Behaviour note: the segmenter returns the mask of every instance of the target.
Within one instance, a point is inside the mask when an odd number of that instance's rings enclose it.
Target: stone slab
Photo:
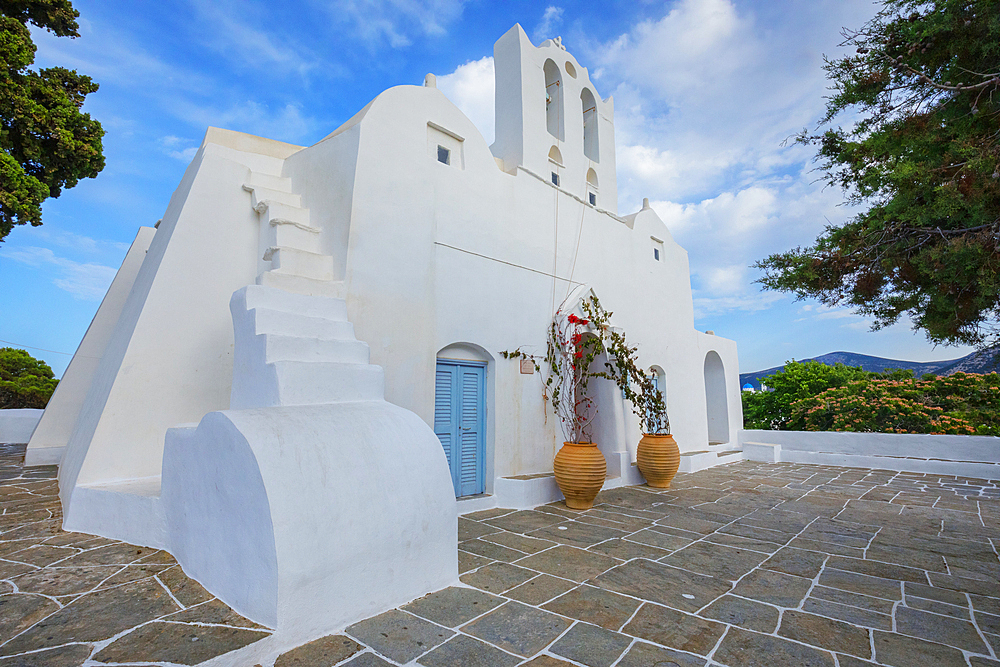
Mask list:
[[[580,586],[543,606],[543,609],[565,616],[599,626],[608,630],[618,631],[632,616],[641,603],[634,599],[592,586]]]
[[[570,626],[570,622],[556,615],[516,602],[510,602],[463,627],[462,631],[509,652],[525,657],[534,655],[550,644]]]
[[[670,648],[706,656],[715,646],[726,630],[726,625],[647,602],[639,610],[622,631],[627,634]]]
[[[456,628],[506,602],[501,598],[473,589],[457,587],[451,587],[427,595],[401,607],[400,609],[447,627]]]
[[[714,661],[735,667],[773,667],[777,665],[794,665],[798,667],[835,667],[833,655],[828,652],[772,636],[755,633],[732,626],[713,655]]]
[[[392,610],[347,627],[346,633],[351,637],[365,644],[389,659],[402,663],[410,661],[449,639],[455,633],[412,615],[398,610]]]
[[[610,667],[631,643],[632,639],[624,635],[597,626],[584,623],[576,623],[550,648],[551,652],[568,658],[589,667]]]

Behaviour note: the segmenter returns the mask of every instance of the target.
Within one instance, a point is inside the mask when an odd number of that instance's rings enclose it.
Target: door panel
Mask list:
[[[434,429],[440,440],[447,456],[456,496],[476,495],[485,492],[484,460],[485,440],[485,363],[438,361],[436,377]]]
[[[454,387],[454,368],[438,365],[436,373],[435,407],[434,418],[434,430],[442,444],[448,460],[449,468],[453,468],[452,459],[452,451],[455,438],[453,434],[454,428],[452,395]]]

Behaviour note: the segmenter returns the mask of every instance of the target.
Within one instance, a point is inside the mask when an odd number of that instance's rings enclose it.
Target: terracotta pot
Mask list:
[[[670,488],[671,481],[677,473],[680,461],[680,454],[678,446],[672,435],[656,435],[644,434],[638,445],[637,458],[637,464],[648,485],[655,488]]]
[[[556,481],[565,498],[566,504],[569,508],[583,510],[592,508],[596,497],[603,486],[606,476],[606,460],[595,443],[576,443],[566,442],[556,455],[554,461],[554,470]]]

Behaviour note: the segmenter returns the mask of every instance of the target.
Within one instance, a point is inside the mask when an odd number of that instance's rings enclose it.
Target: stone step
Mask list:
[[[334,272],[332,256],[315,253],[295,248],[281,247],[270,247],[263,256],[264,261],[270,260],[273,272],[303,277],[319,281],[332,281]]]
[[[733,449],[729,450],[724,450],[715,452],[720,464],[728,463],[743,460],[743,451],[740,449]]]
[[[244,186],[249,188],[262,187],[277,191],[288,193],[292,191],[290,178],[258,172],[250,172],[245,182]]]
[[[263,231],[265,245],[269,247],[287,247],[315,253],[319,253],[321,249],[320,244],[320,229],[282,220],[273,220],[267,223],[261,223],[266,225]]]
[[[300,337],[352,341],[356,339],[352,322],[340,319],[335,320],[320,316],[306,315],[257,306],[254,310],[255,322],[255,331],[259,334],[274,334]]]
[[[256,278],[256,285],[280,290],[286,292],[306,296],[315,296],[341,298],[345,295],[345,287],[342,281],[317,280],[300,276],[292,275],[274,271],[265,271]]]
[[[314,296],[291,292],[258,283],[237,292],[236,295],[244,295],[245,303],[240,305],[247,310],[261,308],[302,316],[347,322],[346,302],[342,299],[318,295]],[[321,283],[338,289],[340,283]],[[282,278],[292,278],[287,275]]]
[[[279,396],[275,405],[310,405],[351,401],[382,400],[384,396],[384,373],[381,367],[368,364],[295,361],[280,361],[270,364],[276,371]]]
[[[315,362],[328,362],[344,364],[368,364],[370,359],[368,345],[362,341],[312,338],[307,337],[267,334],[265,346],[265,359],[267,364],[282,361]]]
[[[277,201],[269,200],[264,200],[258,204],[254,209],[263,216],[264,216],[268,223],[275,224],[275,222],[293,222],[310,228],[310,214],[309,209],[296,206],[292,206]]]
[[[715,453],[707,450],[697,450],[699,451],[682,452],[680,456],[679,472],[696,472],[713,466],[718,464],[718,458]]]
[[[252,206],[255,210],[260,206],[265,205],[269,202],[274,202],[293,207],[301,208],[301,195],[294,193],[270,188],[259,185],[254,185],[244,184],[243,189],[251,193]]]

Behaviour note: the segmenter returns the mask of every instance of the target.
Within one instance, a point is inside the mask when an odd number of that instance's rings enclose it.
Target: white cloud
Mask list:
[[[779,301],[787,299],[785,295],[774,293],[759,293],[750,295],[735,297],[694,297],[695,320],[711,316],[740,311],[745,312],[754,312],[766,310]]]
[[[117,241],[101,240],[62,230],[54,231],[41,226],[24,230],[31,232],[34,238],[47,241],[54,245],[90,256],[108,253],[119,254],[128,250],[130,244]]]
[[[407,46],[417,37],[434,37],[446,34],[448,25],[461,16],[465,0],[334,0],[321,3],[328,7],[334,20],[348,23],[354,35],[373,46],[386,42],[395,49]]]
[[[4,250],[4,256],[27,265],[40,268],[55,267],[59,272],[52,280],[53,284],[79,299],[89,301],[98,301],[103,298],[117,272],[115,268],[90,262],[84,263],[74,261],[55,255],[51,249],[30,246]]]
[[[300,40],[291,35],[280,35],[277,26],[263,23],[262,17],[255,16],[261,23],[261,28],[256,27],[242,17],[260,13],[254,11],[254,4],[243,0],[214,0],[210,2],[195,1],[190,3],[195,15],[192,25],[198,26],[205,44],[241,67],[259,69],[263,67],[304,75],[319,65],[318,59],[303,52]]]
[[[40,66],[59,66],[74,69],[92,77],[103,86],[114,86],[129,90],[132,94],[161,95],[165,90],[174,95],[183,92],[211,93],[215,88],[210,78],[189,68],[181,68],[150,53],[142,42],[133,35],[104,24],[97,26],[81,23],[81,38],[73,40],[57,37],[48,32],[36,29],[32,31],[32,37],[37,47],[36,64]]]
[[[201,131],[208,126],[215,126],[288,142],[300,142],[318,139],[314,135],[315,123],[313,119],[304,115],[300,106],[292,103],[274,108],[264,103],[250,100],[223,108],[202,105],[190,100],[176,100],[173,112]],[[196,150],[190,154],[192,158]],[[182,155],[177,158],[184,159]]]
[[[471,61],[459,66],[454,72],[437,78],[438,88],[477,126],[489,145],[494,141],[495,131],[495,75],[493,58],[489,56],[476,61]]]
[[[533,39],[535,43],[539,43],[544,40],[557,36],[552,34],[562,22],[564,13],[564,9],[557,6],[551,5],[546,8],[540,21],[533,30]]]
[[[827,218],[845,215],[845,211],[837,207],[841,195],[837,192],[810,187],[804,178],[761,179],[754,184],[736,191],[725,191],[714,197],[688,204],[666,201],[652,201],[651,206],[665,223],[676,241],[688,251],[694,292],[699,316],[723,313],[728,308],[734,311],[755,310],[767,307],[788,295],[770,292],[765,294],[754,282],[760,275],[751,265],[768,255],[811,242],[823,227]]]
[[[818,306],[815,318],[819,320],[832,320],[847,319],[862,320],[861,324],[865,326],[870,326],[871,320],[868,320],[856,314],[853,310],[839,307],[832,307]]]
[[[836,28],[853,23],[853,13],[871,10],[868,0],[817,1],[813,3],[796,3],[794,12],[764,5],[738,5],[730,0],[680,0],[660,19],[641,22],[625,34],[604,44],[586,44],[587,56],[601,74],[601,83],[612,87],[601,94],[614,93],[619,164],[619,187],[622,200],[636,203],[644,196],[675,201],[689,201],[749,185],[759,178],[802,164],[812,153],[799,146],[782,146],[783,141],[803,128],[814,124],[823,111],[826,82],[820,52],[812,48],[813,43],[835,46],[840,40]],[[775,14],[758,18],[757,14],[769,11]]]
[[[166,154],[174,158],[186,163],[192,160],[198,149],[198,145],[184,146],[188,141],[172,135],[169,135],[162,138],[160,142],[163,149]]]

